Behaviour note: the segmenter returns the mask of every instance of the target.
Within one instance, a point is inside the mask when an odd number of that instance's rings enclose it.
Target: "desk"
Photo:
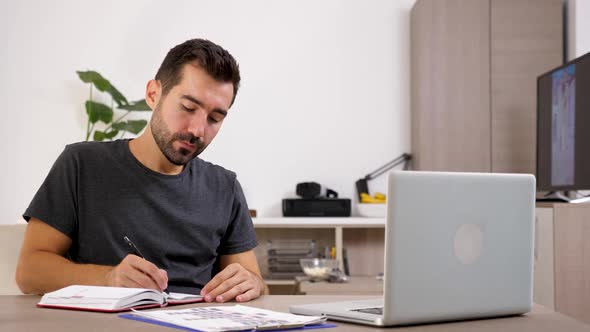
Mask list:
[[[34,307],[41,297],[20,295],[22,296],[0,296],[0,331],[22,332],[27,331],[61,332],[78,331],[90,332],[97,331],[176,331],[171,329],[150,324],[119,318],[114,314],[97,313],[54,309],[43,309]],[[338,328],[324,330],[325,332],[336,331],[387,331],[402,330],[406,332],[415,331],[452,332],[471,331],[536,332],[551,331],[586,332],[590,331],[590,326],[540,306],[535,306],[533,312],[525,316],[451,323],[423,325],[398,329],[380,329],[358,325],[336,322]],[[251,302],[249,304],[260,308],[287,312],[289,304],[298,304],[365,299],[367,296],[298,296],[268,295]],[[178,309],[211,304],[192,304],[170,308]]]

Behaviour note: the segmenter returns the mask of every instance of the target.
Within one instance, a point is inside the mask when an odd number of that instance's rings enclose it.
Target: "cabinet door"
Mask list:
[[[490,25],[489,0],[419,0],[411,11],[411,60],[412,148],[414,167],[419,170],[459,171],[480,171],[487,172],[491,171],[490,150]]]
[[[590,323],[590,204],[556,204],[554,208],[555,252],[555,284],[556,290],[555,301],[556,311]]]
[[[493,172],[510,172],[535,173],[536,148],[536,104],[537,76],[561,64],[563,59],[563,35],[562,0],[491,0],[491,148]]]
[[[554,264],[553,217],[553,208],[536,208],[535,239],[534,286],[534,294],[533,296],[534,302],[555,310]]]
[[[369,276],[374,279],[377,274],[384,272],[384,260],[385,234],[383,228],[369,228],[365,229],[359,228],[345,228],[343,234],[343,246],[347,252],[348,263],[350,275],[355,276]]]

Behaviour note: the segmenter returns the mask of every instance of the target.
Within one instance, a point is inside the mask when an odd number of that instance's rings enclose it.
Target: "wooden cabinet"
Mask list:
[[[534,296],[536,302],[552,308],[561,313],[586,322],[590,322],[590,204],[543,203],[538,205],[537,212],[537,235]]]
[[[556,310],[560,312],[590,323],[590,204],[556,204],[553,209],[554,215],[555,281],[555,294]]]
[[[562,0],[418,0],[411,11],[411,94],[412,150],[416,170],[507,172],[534,173],[536,138],[536,80],[537,76],[561,64],[563,59]]]

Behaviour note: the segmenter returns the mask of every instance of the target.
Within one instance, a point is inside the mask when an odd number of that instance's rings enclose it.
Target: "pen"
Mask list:
[[[124,236],[124,239],[131,249],[133,254],[142,258],[145,259],[145,258],[141,253],[139,250],[130,239],[126,236]]]
[[[124,239],[128,245],[131,249],[132,253],[133,254],[142,258],[142,259],[146,259],[145,258],[143,255],[130,239],[126,236],[124,236]],[[168,293],[168,288],[164,288],[163,292]]]

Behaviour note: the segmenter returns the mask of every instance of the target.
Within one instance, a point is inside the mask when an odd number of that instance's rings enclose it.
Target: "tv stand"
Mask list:
[[[547,193],[544,197],[539,198],[535,198],[537,202],[553,202],[574,203],[581,203],[590,202],[590,196],[588,196],[580,198],[573,199],[568,197],[561,192],[557,191],[553,192],[551,192]]]
[[[590,202],[590,196],[587,196],[579,198],[570,200],[570,203],[586,203]]]

